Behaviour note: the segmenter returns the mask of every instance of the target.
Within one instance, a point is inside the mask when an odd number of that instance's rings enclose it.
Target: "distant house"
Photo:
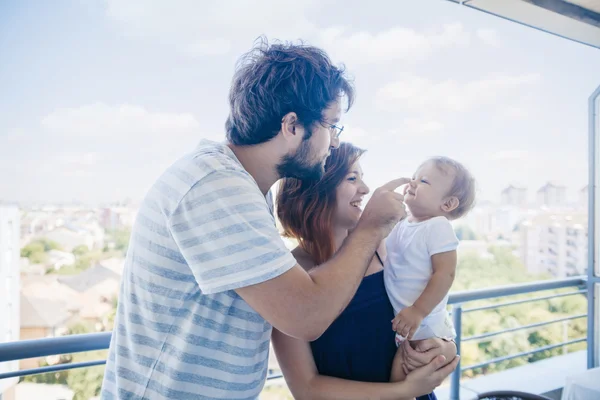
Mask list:
[[[69,389],[67,385],[51,384],[44,384],[28,382],[20,382],[15,388],[15,400],[28,399],[61,400],[72,400],[74,396],[73,390]]]
[[[29,275],[36,275],[41,276],[46,273],[46,266],[43,264],[31,264],[28,258],[21,257],[19,262],[20,266],[20,275],[24,276]]]
[[[72,253],[53,249],[48,252],[48,258],[47,265],[55,270],[60,270],[64,266],[70,266],[74,264],[76,260],[74,255]]]
[[[64,251],[68,252],[72,252],[73,249],[79,246],[85,246],[89,249],[93,249],[94,245],[92,236],[88,234],[85,230],[81,230],[73,227],[61,226],[53,230],[48,232],[43,235],[46,238],[59,244]]]
[[[116,298],[119,292],[121,276],[112,270],[100,264],[97,264],[76,275],[70,276],[62,276],[58,278],[58,282],[77,293],[77,297],[79,306],[79,317],[90,322],[100,322],[112,309],[112,303],[114,298]]]
[[[73,224],[67,224],[60,226],[40,236],[46,238],[59,244],[64,251],[68,252],[72,252],[73,249],[79,246],[85,246],[89,249],[101,249],[104,245],[104,234],[102,228],[96,223],[86,223],[85,225],[81,226]]]
[[[99,261],[98,264],[112,271],[120,276],[122,275],[123,270],[125,261],[124,258],[118,257],[114,257],[112,258],[111,258]]]
[[[68,310],[67,304],[63,301],[57,300],[50,300],[46,298],[31,297],[26,295],[21,295],[20,314],[21,321],[20,334],[20,339],[24,340],[58,336],[65,334],[68,326],[75,316]],[[20,361],[20,369],[34,368],[39,366],[39,359],[25,359]]]

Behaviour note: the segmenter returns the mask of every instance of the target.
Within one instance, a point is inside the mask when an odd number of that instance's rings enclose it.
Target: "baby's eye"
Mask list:
[[[426,180],[424,179],[421,179],[421,182],[426,184],[430,183]]]

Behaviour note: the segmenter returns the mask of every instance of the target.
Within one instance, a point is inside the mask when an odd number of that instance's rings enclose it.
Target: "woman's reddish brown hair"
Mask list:
[[[333,256],[335,249],[332,226],[334,213],[336,205],[336,189],[350,171],[351,167],[361,156],[365,150],[356,147],[350,143],[345,142],[340,144],[339,148],[332,151],[326,162],[324,176],[318,181],[303,181],[293,178],[283,178],[280,184],[277,197],[277,214],[283,228],[283,236],[298,240],[300,247],[310,254],[317,265],[324,263]]]

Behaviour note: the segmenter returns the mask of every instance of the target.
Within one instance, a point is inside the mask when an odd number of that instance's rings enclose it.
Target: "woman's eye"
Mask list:
[[[351,181],[356,181],[356,177],[349,177],[348,180]]]

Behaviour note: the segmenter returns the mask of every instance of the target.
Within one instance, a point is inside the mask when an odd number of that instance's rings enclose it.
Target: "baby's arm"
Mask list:
[[[413,305],[417,312],[424,317],[430,314],[433,309],[441,302],[448,293],[454,280],[457,262],[457,253],[455,249],[451,251],[435,254],[431,257],[433,273],[427,285],[422,293]]]

